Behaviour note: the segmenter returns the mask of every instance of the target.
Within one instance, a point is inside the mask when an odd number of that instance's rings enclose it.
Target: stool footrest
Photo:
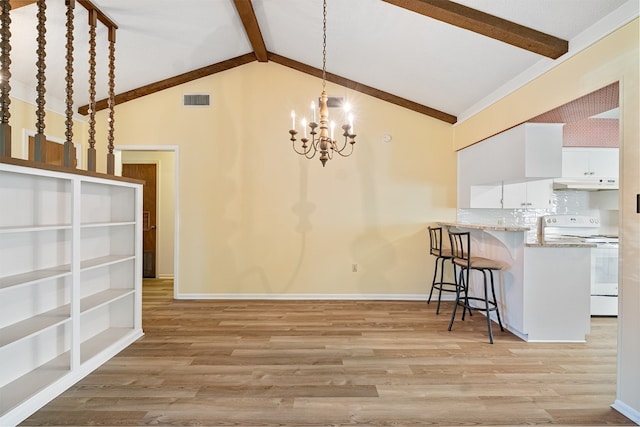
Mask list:
[[[435,282],[437,283],[433,283],[432,287],[435,289],[445,292],[457,292],[459,285],[455,283],[451,282]],[[449,287],[451,288],[446,288]]]
[[[463,297],[461,296],[457,304],[466,308],[473,309],[479,311],[497,311],[498,307],[495,301],[487,301],[483,298],[475,297]],[[483,303],[488,303],[489,307],[482,307],[475,305],[469,304],[469,301],[479,301]],[[467,301],[465,304],[465,300]]]

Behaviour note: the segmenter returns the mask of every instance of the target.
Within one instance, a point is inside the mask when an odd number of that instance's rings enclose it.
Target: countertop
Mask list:
[[[528,242],[524,245],[527,247],[533,247],[556,248],[595,248],[598,246],[594,243],[590,243],[574,242],[569,243],[555,242]]]
[[[487,225],[451,222],[439,222],[436,224],[446,227],[453,227],[470,229],[491,231],[514,232],[527,232],[531,229],[527,227],[517,226]],[[525,242],[526,247],[558,248],[594,248],[598,246],[593,243],[571,242]]]
[[[449,227],[453,227],[475,229],[482,230],[495,231],[518,232],[526,232],[530,230],[530,227],[515,226],[493,225],[471,224],[466,223],[462,223],[438,222],[438,225]]]

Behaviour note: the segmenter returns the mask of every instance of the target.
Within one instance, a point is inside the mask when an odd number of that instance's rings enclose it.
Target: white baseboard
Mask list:
[[[159,279],[168,280],[172,280],[174,279],[174,275],[172,274],[158,274],[157,278]]]
[[[640,425],[640,411],[637,410],[629,406],[620,400],[616,400],[611,407],[625,416],[635,423]]]
[[[256,294],[218,293],[219,294],[210,293],[202,294],[198,293],[177,293],[176,299],[215,299],[248,300],[252,299],[259,300],[387,300],[410,301],[426,301],[429,295],[417,294],[270,294]]]

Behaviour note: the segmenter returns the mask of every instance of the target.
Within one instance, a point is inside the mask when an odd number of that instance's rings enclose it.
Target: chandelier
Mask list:
[[[295,111],[291,111],[292,127],[289,131],[294,151],[310,160],[319,152],[319,158],[324,168],[327,161],[333,158],[336,153],[345,158],[352,154],[356,136],[353,125],[353,117],[350,113],[348,104],[344,105],[346,122],[341,127],[344,140],[340,145],[334,138],[335,124],[334,120],[329,123],[326,87],[326,19],[327,15],[326,8],[327,1],[323,0],[323,41],[322,64],[322,90],[319,102],[319,111],[320,121],[316,123],[316,109],[315,102],[311,102],[311,119],[308,124],[306,118],[301,119],[301,127],[304,135],[297,144],[296,117]],[[306,137],[309,133],[310,138]]]

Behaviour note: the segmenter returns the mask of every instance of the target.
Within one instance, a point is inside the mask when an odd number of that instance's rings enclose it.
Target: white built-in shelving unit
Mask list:
[[[18,162],[0,163],[0,426],[17,424],[130,344],[142,336],[141,313],[141,234],[142,184],[130,180],[109,178],[105,175],[68,173],[54,167],[44,169],[25,166]]]

